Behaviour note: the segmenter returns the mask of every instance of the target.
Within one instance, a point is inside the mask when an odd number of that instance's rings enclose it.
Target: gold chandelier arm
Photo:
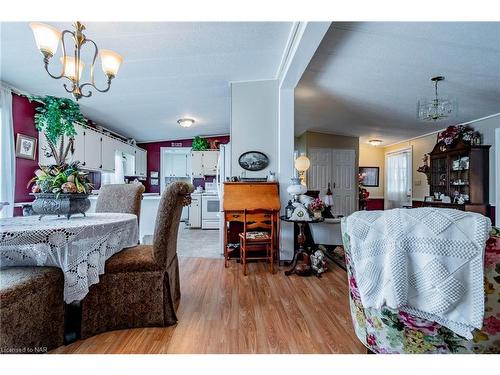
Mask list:
[[[95,64],[97,60],[98,54],[98,48],[96,44],[93,40],[87,39],[86,38],[86,42],[89,42],[93,44],[95,48],[95,51],[93,59],[90,70],[91,71],[90,76],[90,82],[80,85],[80,88],[81,96],[86,97],[90,97],[93,93],[89,90],[88,94],[84,95],[83,92],[83,88],[89,86],[90,86],[99,92],[104,93],[108,91],[109,91],[111,84],[112,77],[108,77],[107,83],[107,87],[103,89],[100,89],[96,86],[95,81]]]
[[[49,62],[50,57],[44,57],[44,66],[46,71],[49,75],[51,77],[55,79],[60,79],[64,77],[64,73],[66,68],[66,51],[65,42],[64,40],[65,34],[70,34],[74,36],[74,32],[68,31],[69,30],[64,30],[61,35],[61,41],[63,54],[62,56],[63,60],[63,64],[61,72],[58,76],[54,75],[50,72],[48,68]]]

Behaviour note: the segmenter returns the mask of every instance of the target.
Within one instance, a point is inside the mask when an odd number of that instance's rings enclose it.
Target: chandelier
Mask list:
[[[442,76],[432,77],[431,80],[435,86],[435,97],[432,99],[423,99],[418,101],[417,106],[417,115],[419,119],[426,121],[432,121],[441,120],[450,117],[455,117],[457,110],[457,104],[455,101],[444,98],[438,98],[438,82],[442,81],[446,78]]]
[[[91,88],[103,93],[109,91],[112,79],[115,77],[122,62],[123,58],[115,52],[103,49],[99,50],[96,44],[93,40],[87,38],[83,33],[85,26],[78,21],[73,24],[75,31],[65,30],[61,32],[54,27],[43,23],[34,22],[29,24],[33,32],[37,46],[42,54],[45,68],[50,77],[57,79],[65,78],[69,80],[69,87],[65,82],[63,85],[66,91],[72,94],[77,101],[83,97],[90,97],[92,94]],[[80,81],[85,65],[81,58],[81,49],[86,44],[91,44],[94,48],[93,59],[90,66],[90,82],[81,83]],[[62,56],[60,60],[62,64],[62,70],[59,75],[55,75],[50,72],[48,68],[50,59],[54,56],[57,51],[60,40],[62,47]],[[102,69],[107,78],[107,87],[100,89],[96,86],[94,74],[95,64],[98,56],[100,57]],[[66,36],[70,36],[72,41],[74,50],[67,54],[65,39]],[[85,88],[86,93],[82,92]]]

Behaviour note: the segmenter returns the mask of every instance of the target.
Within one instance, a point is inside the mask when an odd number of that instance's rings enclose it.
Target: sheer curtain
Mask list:
[[[11,90],[0,85],[0,173],[0,205],[7,203],[9,204],[0,209],[0,218],[13,216],[14,204],[15,180],[15,151],[14,134],[12,114],[12,95]]]
[[[411,150],[404,150],[386,155],[386,181],[385,204],[386,209],[398,208],[411,203]]]

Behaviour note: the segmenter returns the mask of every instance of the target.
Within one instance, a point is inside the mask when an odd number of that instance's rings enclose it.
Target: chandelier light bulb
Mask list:
[[[109,77],[113,77],[114,78],[117,74],[122,62],[123,62],[123,57],[111,50],[101,49],[99,53],[101,60],[102,69],[105,74]]]
[[[60,60],[64,67],[64,71],[63,75],[73,81],[76,81],[76,67],[75,58],[71,56],[67,56],[65,57],[61,57]],[[78,72],[78,80],[81,78],[82,72],[84,68],[84,64],[80,59],[78,66],[79,67]]]
[[[32,30],[35,40],[37,47],[40,51],[44,57],[48,57],[49,58],[55,55],[57,51],[59,42],[61,39],[61,32],[53,26],[42,23],[37,22],[33,22],[29,24],[29,25]]]

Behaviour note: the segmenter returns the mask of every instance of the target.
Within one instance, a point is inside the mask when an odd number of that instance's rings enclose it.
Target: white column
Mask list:
[[[279,110],[278,133],[278,177],[280,184],[280,193],[282,212],[284,215],[284,210],[290,197],[286,190],[290,183],[290,179],[294,174],[293,158],[294,150],[294,89],[282,88],[279,91]],[[291,260],[293,257],[293,248],[294,244],[293,233],[293,223],[281,222],[280,243],[280,260]]]

